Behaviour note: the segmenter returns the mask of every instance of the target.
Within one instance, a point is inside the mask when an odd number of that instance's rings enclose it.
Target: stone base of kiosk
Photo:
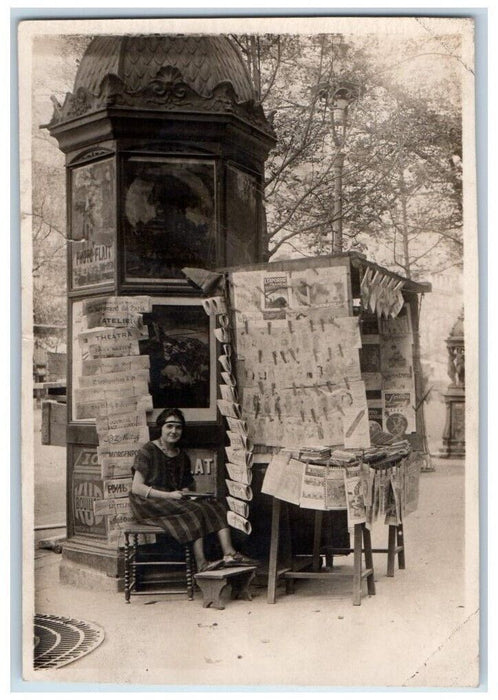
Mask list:
[[[115,547],[111,549],[105,545],[89,544],[85,542],[71,539],[62,545],[62,558],[59,569],[59,579],[61,583],[84,589],[88,589],[111,592],[122,592],[124,588],[124,556]]]

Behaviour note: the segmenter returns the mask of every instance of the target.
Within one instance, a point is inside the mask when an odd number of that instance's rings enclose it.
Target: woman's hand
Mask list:
[[[176,500],[180,500],[184,498],[184,494],[180,491],[178,490],[174,490],[176,491],[167,492],[167,498],[171,498]]]

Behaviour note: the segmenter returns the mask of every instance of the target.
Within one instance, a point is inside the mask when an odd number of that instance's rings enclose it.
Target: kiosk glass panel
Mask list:
[[[189,159],[171,159],[131,158],[125,164],[123,200],[121,209],[124,241],[124,254],[125,280],[150,282],[168,279],[183,279],[182,267],[206,267],[216,264],[215,168],[212,162]]]

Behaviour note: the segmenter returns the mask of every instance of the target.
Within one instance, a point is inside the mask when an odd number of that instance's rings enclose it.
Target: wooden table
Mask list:
[[[273,605],[276,601],[276,590],[278,579],[283,578],[287,584],[286,591],[291,593],[294,579],[326,579],[330,580],[334,577],[350,575],[333,571],[327,572],[320,571],[320,544],[323,515],[323,511],[315,511],[314,535],[312,559],[312,568],[308,571],[295,571],[290,568],[278,569],[278,554],[280,535],[280,520],[282,501],[273,496],[269,565],[267,602]],[[375,595],[375,588],[371,538],[370,532],[364,524],[356,524],[354,528],[354,543],[352,551],[354,555],[353,576],[353,605],[361,605],[361,586],[363,579],[367,578],[367,589],[369,595]],[[365,556],[365,569],[362,569],[362,552]]]

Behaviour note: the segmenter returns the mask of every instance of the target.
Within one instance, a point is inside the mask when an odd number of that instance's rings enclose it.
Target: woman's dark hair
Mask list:
[[[160,430],[166,422],[169,417],[174,416],[180,421],[182,425],[182,429],[185,428],[185,418],[183,413],[180,409],[176,408],[167,408],[160,413],[156,420],[156,425]]]

